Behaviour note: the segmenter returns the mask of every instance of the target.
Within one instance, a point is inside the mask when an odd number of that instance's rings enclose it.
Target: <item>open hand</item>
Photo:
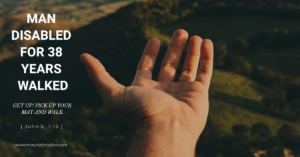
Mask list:
[[[189,141],[194,145],[203,130],[207,120],[209,104],[208,97],[208,91],[212,74],[213,64],[213,45],[211,41],[207,39],[203,40],[198,36],[194,36],[190,38],[185,60],[182,72],[178,82],[174,82],[176,71],[185,45],[188,38],[188,33],[184,30],[177,30],[174,34],[171,41],[162,63],[160,72],[157,81],[152,80],[152,71],[160,46],[159,40],[155,39],[149,40],[145,48],[144,53],[138,65],[136,75],[131,86],[126,87],[120,84],[107,73],[103,65],[95,58],[88,54],[83,54],[81,58],[88,72],[89,76],[103,100],[105,106],[127,118],[133,125],[137,126],[150,124],[152,129],[159,128],[162,130],[165,128],[171,129],[173,124],[179,130],[180,134],[184,134]]]

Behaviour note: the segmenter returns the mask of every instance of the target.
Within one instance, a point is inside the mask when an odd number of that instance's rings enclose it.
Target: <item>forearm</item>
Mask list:
[[[136,128],[132,144],[126,157],[194,157],[195,153],[195,147],[197,139],[191,136],[189,132],[182,125],[178,120],[168,120],[164,119],[163,121],[157,122],[153,122],[145,121]]]

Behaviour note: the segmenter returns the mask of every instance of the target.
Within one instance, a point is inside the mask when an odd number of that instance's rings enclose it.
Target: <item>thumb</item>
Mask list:
[[[86,54],[82,54],[81,57],[80,57],[88,72],[90,78],[96,89],[104,101],[108,101],[113,98],[113,97],[120,89],[124,88],[124,86],[120,84],[114,79],[113,79],[105,69],[103,65],[100,62],[100,61],[89,54],[85,53]]]

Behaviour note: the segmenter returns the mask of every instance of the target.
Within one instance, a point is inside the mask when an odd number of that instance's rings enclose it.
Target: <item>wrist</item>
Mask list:
[[[195,148],[197,141],[198,137],[194,137],[191,133],[180,121],[175,118],[163,117],[165,118],[150,118],[142,121],[135,126],[133,140],[132,144],[128,153],[126,157],[136,157],[134,156],[143,157],[171,157],[169,156],[176,157],[194,157],[195,153]]]

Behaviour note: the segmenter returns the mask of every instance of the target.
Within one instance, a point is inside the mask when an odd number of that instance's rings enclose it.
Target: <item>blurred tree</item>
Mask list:
[[[252,69],[252,65],[248,62],[241,56],[229,55],[231,56],[226,57],[225,61],[224,62],[224,67],[229,70],[234,72],[242,74],[247,76],[251,75],[253,70]]]
[[[260,122],[253,124],[252,128],[251,129],[251,135],[254,139],[259,141],[266,140],[267,140],[272,136],[270,128],[267,124]]]
[[[278,47],[284,45],[288,46],[293,45],[297,45],[300,40],[300,34],[298,33],[290,32],[287,30],[275,29],[273,29],[269,31],[264,31],[262,32],[250,39],[250,43],[251,47],[249,48],[256,50],[261,50],[267,48],[273,47]]]
[[[235,125],[232,127],[232,131],[235,136],[238,140],[243,140],[248,139],[248,135],[247,135],[250,129],[246,125],[242,124],[237,124],[239,125]]]
[[[241,37],[238,37],[234,39],[231,44],[232,50],[235,54],[242,54],[246,52],[247,50],[248,52],[248,49],[250,45],[250,44],[247,39],[245,39]]]
[[[263,104],[268,108],[272,110],[277,112],[281,112],[283,108],[287,105],[286,98],[286,93],[283,89],[276,87],[272,88],[267,90],[266,91],[262,100]]]
[[[226,56],[228,52],[227,51],[227,47],[225,42],[219,41],[220,42],[215,42],[214,45],[214,65],[217,66],[222,66],[223,64],[224,59]]]
[[[287,124],[283,124],[281,128],[277,131],[277,136],[281,138],[292,139],[298,136],[298,131],[291,125]]]

